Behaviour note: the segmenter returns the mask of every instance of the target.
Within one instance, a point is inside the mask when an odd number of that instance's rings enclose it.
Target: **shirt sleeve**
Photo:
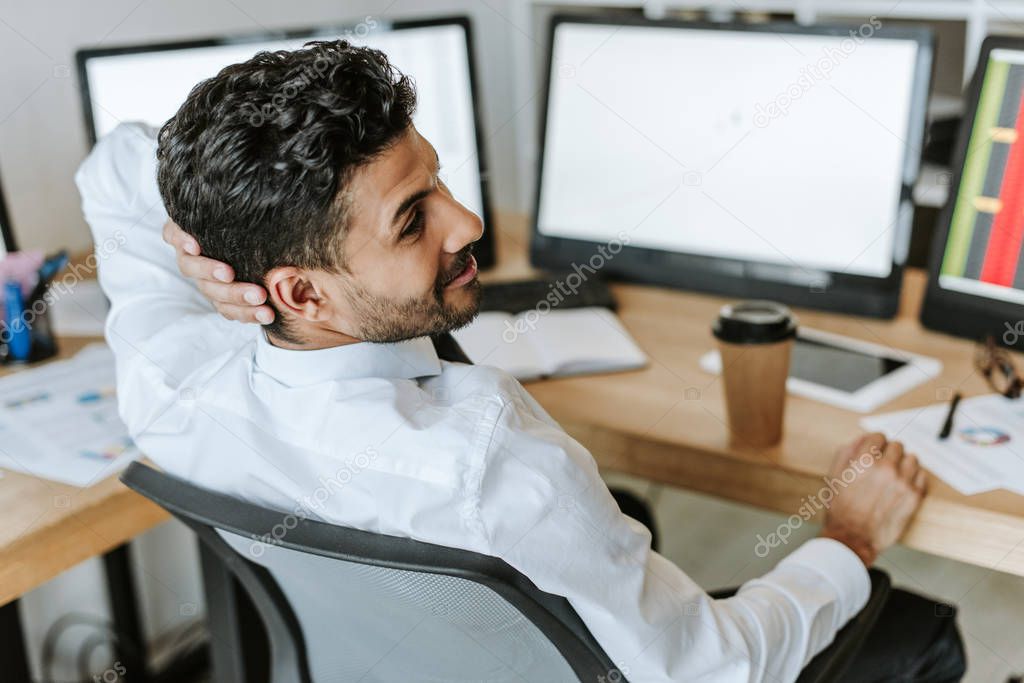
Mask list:
[[[120,413],[133,437],[137,437],[179,400],[178,387],[190,374],[207,372],[223,363],[225,356],[255,337],[260,327],[229,321],[220,316],[192,282],[183,277],[177,266],[173,248],[163,242],[161,232],[168,217],[158,190],[155,131],[142,124],[127,122],[100,140],[74,176],[82,199],[82,209],[94,239],[94,255],[100,286],[112,305],[105,326],[105,336],[116,357]]]
[[[673,563],[651,549],[648,529],[621,513],[598,472],[591,454],[568,434],[520,387],[500,408],[480,486],[480,515],[491,551],[530,578],[542,590],[566,597],[624,676],[637,681],[794,681],[807,662],[832,641],[837,631],[866,604],[871,584],[863,564],[851,550],[831,538],[807,541],[769,573],[742,586],[733,598],[714,600]],[[710,548],[694,548],[692,552],[715,552]],[[683,520],[679,524],[699,524],[699,520]]]

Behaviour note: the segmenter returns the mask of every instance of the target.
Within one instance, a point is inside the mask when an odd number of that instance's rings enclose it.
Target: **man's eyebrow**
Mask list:
[[[433,188],[429,188],[420,190],[405,198],[396,210],[392,220],[392,225],[396,224],[403,215],[415,204],[433,192]]]
[[[415,204],[433,192],[432,188],[420,190],[405,198],[395,211],[392,221],[392,225],[396,224],[403,215]],[[437,169],[439,171],[441,163],[436,149],[434,149]]]

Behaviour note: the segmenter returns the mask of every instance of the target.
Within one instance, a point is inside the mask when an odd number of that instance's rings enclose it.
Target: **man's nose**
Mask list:
[[[480,239],[483,233],[484,227],[480,217],[453,198],[451,198],[446,223],[450,226],[445,243],[445,251],[449,253],[458,253],[469,244]]]

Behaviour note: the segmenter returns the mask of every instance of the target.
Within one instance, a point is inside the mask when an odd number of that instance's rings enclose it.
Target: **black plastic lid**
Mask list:
[[[756,344],[773,343],[794,337],[797,329],[797,320],[788,307],[774,302],[753,300],[723,306],[713,327],[713,332],[716,338],[729,343],[746,344]]]

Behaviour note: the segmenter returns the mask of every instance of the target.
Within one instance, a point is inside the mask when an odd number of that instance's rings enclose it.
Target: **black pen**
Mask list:
[[[941,440],[948,438],[952,430],[955,412],[961,399],[961,395],[958,391],[952,398],[947,416],[938,437]]]

